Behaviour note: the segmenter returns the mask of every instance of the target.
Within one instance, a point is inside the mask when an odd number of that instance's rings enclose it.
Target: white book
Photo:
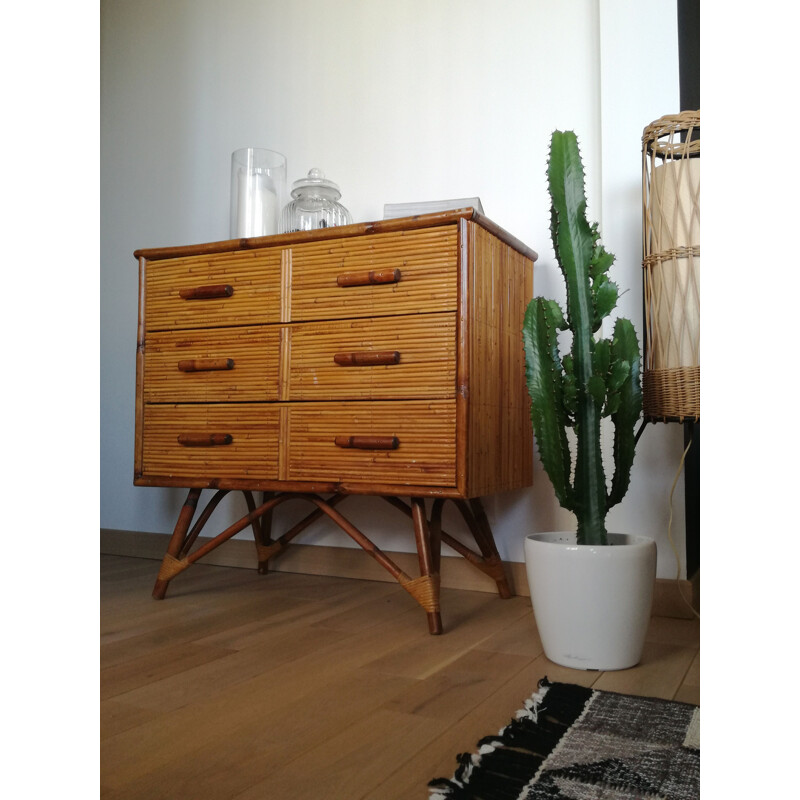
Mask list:
[[[449,200],[427,201],[412,203],[397,203],[384,205],[384,219],[393,219],[423,214],[440,212],[463,208],[471,207],[483,215],[484,211],[479,197]]]

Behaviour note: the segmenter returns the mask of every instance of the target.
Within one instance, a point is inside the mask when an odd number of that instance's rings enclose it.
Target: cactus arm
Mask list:
[[[621,501],[628,489],[635,448],[634,426],[641,413],[642,403],[640,376],[640,368],[641,360],[639,346],[634,327],[630,321],[620,317],[615,324],[611,346],[613,363],[620,364],[625,361],[629,366],[628,370],[629,374],[616,393],[619,398],[617,409],[610,415],[614,425],[614,443],[613,447],[615,470],[607,503],[609,509]]]
[[[603,319],[608,316],[615,307],[618,299],[619,292],[616,284],[608,279],[606,275],[600,275],[593,283],[592,291],[593,289],[595,313],[593,331],[597,331],[601,327]]]
[[[571,423],[564,410],[561,371],[557,335],[565,326],[563,314],[557,303],[535,297],[528,305],[523,324],[523,336],[526,366],[526,379],[531,400],[531,417],[541,460],[552,483],[559,503],[569,510],[573,510],[573,491],[570,483],[571,471],[571,455],[565,430]]]
[[[607,498],[600,440],[600,422],[602,403],[593,393],[593,329],[596,315],[589,267],[597,263],[597,231],[587,221],[583,170],[575,134],[571,132],[557,132],[552,136],[548,175],[551,204],[551,232],[558,261],[567,286],[567,309],[569,326],[573,333],[572,351],[577,399],[577,413],[575,421],[577,440],[574,486],[574,509],[578,522],[578,542],[582,544],[606,544],[605,518]]]
[[[594,313],[589,270],[594,254],[596,233],[586,220],[586,203],[584,191],[584,174],[575,136],[571,131],[553,134],[548,167],[548,179],[551,198],[551,232],[556,256],[567,286],[567,304],[568,320],[577,340],[573,345],[573,353],[576,357],[576,374],[583,368],[589,368],[591,330],[586,321],[594,319]]]

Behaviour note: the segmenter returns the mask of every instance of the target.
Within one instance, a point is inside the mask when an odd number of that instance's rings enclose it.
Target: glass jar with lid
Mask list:
[[[294,182],[291,194],[293,199],[284,207],[281,218],[281,232],[303,231],[349,224],[353,221],[348,210],[338,202],[341,193],[337,184],[327,179],[320,169],[314,168],[309,171],[307,177]]]

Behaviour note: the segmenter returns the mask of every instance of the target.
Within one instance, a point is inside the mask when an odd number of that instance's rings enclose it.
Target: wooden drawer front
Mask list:
[[[144,410],[143,451],[143,475],[211,479],[219,478],[272,479],[277,478],[277,462],[280,412],[276,406],[249,404],[199,405],[147,405]],[[213,436],[216,443],[202,441]]]
[[[380,234],[297,245],[291,249],[291,321],[389,315],[430,311],[455,311],[457,306],[457,229],[453,226],[423,230]]]
[[[278,328],[261,326],[253,328],[218,328],[152,333],[147,336],[144,375],[144,396],[146,402],[180,402],[261,401],[278,399],[278,369],[280,346],[280,332]]]
[[[150,330],[277,322],[280,318],[280,249],[268,249],[172,259],[148,263],[146,274],[145,315],[147,329]]]
[[[288,400],[452,398],[455,394],[455,360],[456,318],[454,313],[446,313],[382,318],[371,318],[319,323],[307,323],[291,327],[291,365],[289,373]]]
[[[439,401],[313,403],[290,406],[289,427],[288,480],[328,480],[336,482],[385,484],[454,486],[456,481],[455,466],[455,400]]]

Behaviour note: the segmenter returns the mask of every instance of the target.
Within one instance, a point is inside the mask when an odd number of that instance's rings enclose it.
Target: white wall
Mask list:
[[[657,117],[678,111],[676,0],[504,0],[490,4],[480,0],[344,0],[102,0],[101,339],[101,525],[107,528],[171,532],[184,491],[132,487],[137,272],[133,249],[227,239],[230,152],[242,146],[264,146],[286,154],[291,182],[317,165],[343,188],[343,201],[357,221],[380,219],[384,203],[480,195],[487,215],[540,253],[534,277],[536,294],[564,296],[550,245],[545,169],[550,132],[556,128],[578,131],[587,168],[590,215],[600,220],[606,246],[619,256],[614,277],[629,290],[620,307],[641,329],[640,139],[643,128]],[[668,495],[682,452],[682,428],[650,425],[639,447],[629,496],[610,516],[610,527],[653,535],[659,543],[659,576],[676,577],[676,563],[667,539]],[[535,488],[486,499],[501,555],[521,562],[524,533],[574,525],[573,518],[558,508],[548,480],[537,463]],[[373,498],[352,498],[346,501],[356,523],[364,526],[384,550],[414,550],[406,521]],[[349,545],[345,534],[324,525],[301,541]],[[683,479],[675,495],[674,539],[683,553]],[[222,524],[245,508],[236,497],[218,518]],[[659,81],[653,80],[652,63],[660,63]]]

